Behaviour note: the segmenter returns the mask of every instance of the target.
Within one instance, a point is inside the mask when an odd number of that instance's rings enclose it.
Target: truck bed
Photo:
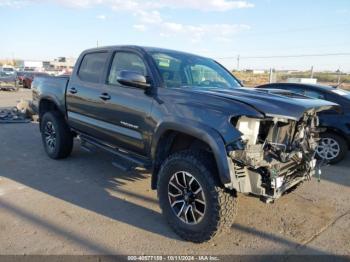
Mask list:
[[[52,76],[44,77],[36,77],[32,83],[33,97],[33,106],[35,111],[39,112],[39,107],[38,102],[43,98],[47,97],[58,105],[60,111],[65,114],[66,110],[65,96],[67,87],[70,77],[68,76],[60,76],[56,77]]]

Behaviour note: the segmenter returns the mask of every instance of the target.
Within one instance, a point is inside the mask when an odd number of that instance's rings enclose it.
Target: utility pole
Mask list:
[[[98,49],[99,46],[99,41],[97,39],[96,45]]]
[[[12,54],[12,65],[15,66],[15,55],[13,51]]]
[[[314,76],[314,67],[312,65],[311,70],[311,74],[310,78],[313,78]]]
[[[339,86],[341,82],[341,72],[339,68],[336,72],[338,73],[338,77],[337,84]]]
[[[269,79],[269,83],[272,83],[273,81],[273,70],[274,69],[270,68]]]
[[[237,58],[237,71],[239,71],[240,67],[240,55],[238,55]]]

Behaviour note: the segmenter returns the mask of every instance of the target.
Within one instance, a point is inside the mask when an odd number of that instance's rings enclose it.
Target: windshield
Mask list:
[[[211,88],[234,88],[241,87],[240,83],[228,72],[221,66],[211,59],[204,58],[193,55],[177,53],[178,52],[153,52],[151,55],[156,64],[163,81],[168,88],[177,87],[185,87],[190,88],[194,87]]]

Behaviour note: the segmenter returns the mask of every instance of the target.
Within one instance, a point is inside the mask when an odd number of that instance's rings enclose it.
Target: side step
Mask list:
[[[151,161],[141,156],[136,155],[120,149],[111,147],[84,135],[80,135],[81,144],[81,148],[86,151],[90,153],[96,152],[96,148],[99,148],[112,154],[115,156],[115,160],[112,163],[113,166],[119,169],[124,172],[129,172],[137,168],[141,168],[148,169],[151,167]]]
[[[113,160],[112,165],[115,167],[124,172],[130,172],[136,168],[132,166],[127,166],[124,162],[123,164],[119,161],[114,161]]]

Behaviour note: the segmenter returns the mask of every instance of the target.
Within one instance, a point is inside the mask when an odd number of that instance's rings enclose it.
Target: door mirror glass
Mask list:
[[[147,81],[146,77],[143,75],[139,73],[131,71],[123,70],[121,71],[119,71],[117,75],[117,80],[120,84],[133,87],[141,88],[145,89],[150,87],[150,85]]]

